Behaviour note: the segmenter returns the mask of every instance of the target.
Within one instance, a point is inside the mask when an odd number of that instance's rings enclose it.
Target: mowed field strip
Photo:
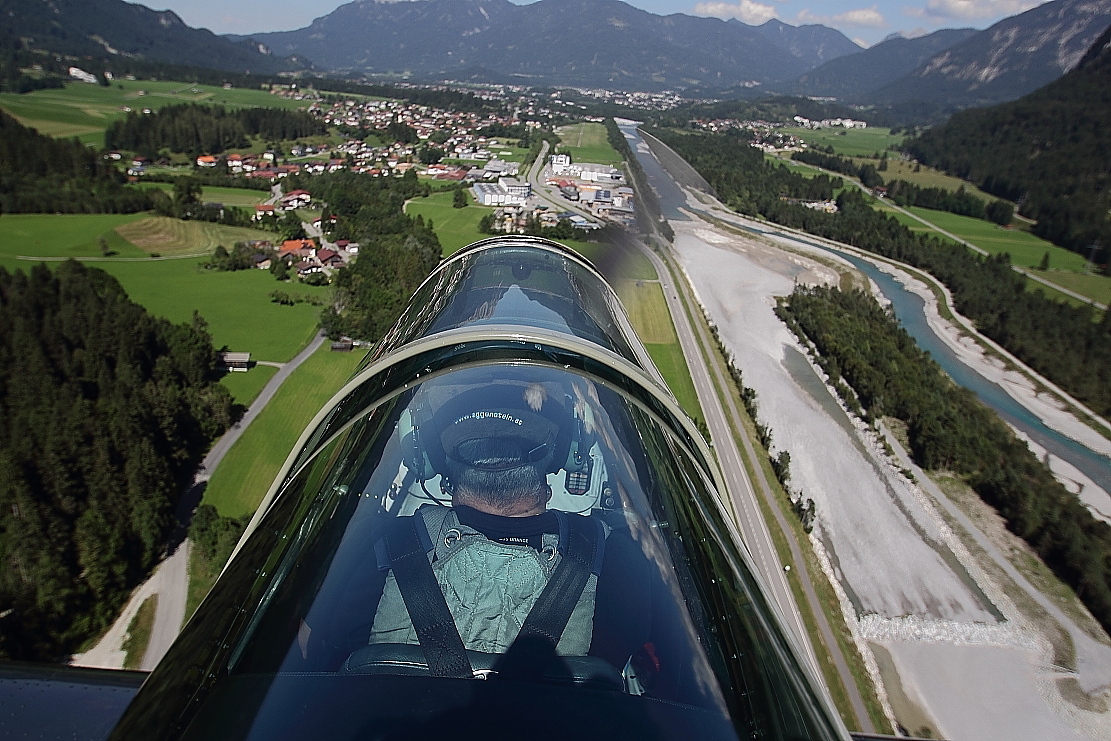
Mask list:
[[[617,166],[622,162],[622,158],[609,144],[605,127],[602,123],[584,122],[556,129],[561,141],[559,149],[569,151],[573,162],[582,162],[602,164]]]
[[[365,354],[361,352],[335,353],[325,344],[290,375],[270,402],[232,447],[208,482],[202,501],[215,506],[222,515],[236,517],[254,512],[304,429],[324,404],[343,386]]]
[[[277,240],[277,235],[272,232],[240,227],[234,227],[199,221],[188,221],[160,216],[147,217],[121,225],[115,229],[117,234],[146,253],[167,256],[190,254],[210,254],[220,245],[230,249],[235,242],[255,240]]]

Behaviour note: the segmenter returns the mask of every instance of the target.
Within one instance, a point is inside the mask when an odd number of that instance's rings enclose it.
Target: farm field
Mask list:
[[[781,130],[785,133],[792,134],[802,139],[811,146],[824,148],[831,145],[837,154],[853,157],[869,157],[877,151],[881,152],[889,146],[901,143],[904,138],[903,134],[891,134],[889,128],[870,126],[864,129],[846,129],[839,127],[819,129],[808,129],[796,127],[785,127]]]
[[[468,244],[490,236],[479,232],[478,227],[480,219],[495,209],[475,204],[470,191],[465,191],[469,206],[459,209],[452,207],[454,194],[450,190],[425,197],[411,199],[406,205],[405,211],[411,218],[420,215],[426,222],[432,218],[435,231],[442,245],[442,254],[446,257]]]
[[[939,187],[950,191],[954,191],[963,186],[966,191],[975,195],[987,203],[1000,199],[981,190],[973,184],[926,166],[922,165],[918,172],[914,172],[915,163],[897,158],[888,158],[888,170],[880,173],[886,182],[897,180],[902,180],[921,187]]]
[[[1111,277],[1084,273],[1085,262],[1082,256],[1051,244],[1019,229],[1003,230],[988,222],[938,211],[916,208],[908,209],[954,234],[994,254],[1009,251],[1012,264],[1032,269],[1039,265],[1046,252],[1050,253],[1050,271],[1033,270],[1041,277],[1061,287],[1075,292],[1097,302],[1108,304],[1111,299]],[[895,209],[889,203],[876,199],[873,204],[875,208],[891,215],[915,233],[926,233],[944,241],[951,242],[946,236]],[[1031,291],[1042,291],[1054,300],[1062,300],[1074,305],[1082,305],[1081,301],[1033,281],[1027,281],[1026,290]],[[1011,242],[991,241],[1010,238]]]
[[[1050,254],[1050,266],[1060,269],[1082,271],[1085,266],[1084,257],[1056,246],[1027,232],[1016,229],[1004,229],[991,222],[939,211],[910,206],[907,210],[921,217],[927,221],[993,254],[1010,253],[1012,264],[1028,267],[1038,266],[1047,250]]]
[[[570,150],[572,162],[585,162],[618,166],[622,160],[621,156],[609,145],[604,124],[583,122],[578,124],[562,127],[556,131],[561,139],[560,148]]]
[[[229,372],[219,381],[231,394],[235,402],[245,407],[250,405],[266,384],[279,371],[275,366],[257,365],[245,372]]]
[[[80,82],[67,83],[66,88],[34,91],[26,94],[0,93],[0,106],[25,125],[38,129],[41,133],[57,137],[77,137],[84,143],[103,147],[103,131],[115,120],[127,116],[124,108],[157,110],[166,105],[180,103],[220,104],[230,107],[273,107],[293,109],[307,107],[308,102],[285,99],[262,90],[244,89],[225,90],[221,87],[172,81],[116,80],[109,88]]]
[[[684,411],[694,419],[702,420],[702,415],[688,367],[679,344],[661,286],[657,281],[623,279],[613,281],[613,286],[639,339],[643,342],[651,358]]]
[[[271,240],[276,239],[276,233],[241,227],[234,227],[199,221],[187,221],[161,216],[148,216],[115,228],[117,234],[147,254],[165,256],[209,254],[219,245],[230,248],[236,241]]]
[[[227,272],[208,271],[198,266],[201,260],[182,259],[141,262],[106,261],[94,264],[118,278],[132,300],[148,309],[152,313],[176,323],[191,321],[195,310],[206,320],[215,347],[236,351],[250,351],[254,360],[284,362],[293,357],[315,334],[320,308],[307,303],[285,306],[272,302],[269,296],[276,288],[290,294],[326,296],[330,288],[276,282],[268,271],[254,270]]]
[[[35,261],[15,259],[16,254],[40,258],[94,257],[89,264],[115,275],[131,298],[153,314],[177,323],[191,321],[195,309],[206,319],[215,346],[252,352],[253,359],[285,362],[313,337],[320,308],[307,303],[284,307],[270,301],[269,294],[278,287],[288,293],[324,297],[329,288],[277,283],[268,271],[215,272],[201,269],[202,258],[152,259],[113,230],[118,227],[129,233],[174,235],[177,242],[162,241],[183,252],[209,254],[219,242],[228,245],[253,233],[268,237],[270,233],[138,214],[130,215],[76,215],[11,214],[0,216],[0,264],[10,270],[30,270]],[[104,236],[110,248],[119,252],[115,258],[101,259],[97,239]],[[257,370],[241,375],[252,376]]]
[[[1080,294],[1105,305],[1111,305],[1111,280],[1108,276],[1058,270],[1053,268],[1053,258],[1051,257],[1051,266],[1048,271],[1034,270],[1035,274],[1059,286]],[[1044,286],[1032,286],[1032,290],[1045,290]]]
[[[102,253],[98,241],[98,237],[104,236],[110,250],[116,251],[119,257],[145,258],[147,254],[115,233],[115,229],[146,218],[146,213],[121,215],[117,214],[70,215],[38,214],[0,214],[0,256],[11,258],[20,255],[31,257],[100,257]]]
[[[343,386],[363,356],[363,352],[335,353],[325,344],[299,367],[282,385],[272,400],[245,431],[214,472],[201,502],[213,505],[221,515],[235,517],[254,512],[303,430],[328,399]]]
[[[269,191],[213,186],[204,186],[200,198],[201,202],[215,202],[233,206],[253,206],[262,202],[270,196]],[[170,183],[141,182],[137,187],[158,189],[171,194],[174,186]],[[189,174],[189,172],[184,172],[180,174]]]

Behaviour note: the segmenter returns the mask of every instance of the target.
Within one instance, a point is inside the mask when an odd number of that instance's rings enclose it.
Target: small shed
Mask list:
[[[246,372],[250,366],[250,352],[229,352],[226,351],[218,353],[218,366],[224,369],[235,372]]]

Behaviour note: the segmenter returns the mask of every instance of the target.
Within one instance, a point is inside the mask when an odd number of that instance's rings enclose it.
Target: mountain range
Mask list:
[[[518,6],[507,0],[353,0],[297,30],[222,37],[186,26],[176,14],[118,0],[0,0],[0,42],[7,48],[29,48],[73,55],[124,56],[258,74],[308,70],[346,77],[434,81],[447,79],[554,86],[601,87],[630,90],[674,89],[711,96],[749,97],[767,92],[834,98],[846,102],[891,106],[923,101],[939,111],[1016,99],[1071,70],[1111,20],[1111,0],[1054,0],[983,29],[945,29],[917,38],[892,37],[863,50],[839,31],[820,25],[793,26],[774,19],[760,25],[680,14],[660,16],[615,0],[545,0]]]
[[[1020,212],[1036,221],[1033,233],[1094,259],[1090,246],[1099,245],[1099,262],[1106,262],[1111,254],[1111,219],[1108,215],[1111,204],[1111,173],[1107,170],[1111,155],[1111,139],[1107,135],[1107,122],[1111,114],[1111,27],[1101,34],[1070,72],[1020,99],[995,106],[958,111],[945,123],[907,141],[905,147],[919,160],[977,184],[988,192],[1021,203]]]
[[[545,0],[522,6],[503,0],[415,0],[411,2],[353,1],[316,20],[306,28],[284,32],[254,34],[250,37],[279,53],[305,56],[321,67],[344,72],[439,78],[488,75],[511,77],[524,84],[567,85],[645,89],[680,88],[721,89],[736,85],[759,85],[799,75],[818,64],[860,49],[840,32],[823,26],[794,27],[772,20],[760,28],[733,21],[676,14],[661,17],[616,0]]]
[[[142,5],[116,0],[0,0],[0,43],[6,49],[30,49],[81,57],[88,56],[103,57],[122,56],[189,66],[206,67],[241,73],[268,74],[307,68],[307,63],[295,57],[281,59],[263,45],[248,41],[232,41],[205,29],[196,29],[187,25],[172,11],[156,11]]]
[[[933,56],[913,71],[868,94],[869,102],[892,103],[915,99],[940,100],[963,107],[984,105],[1015,99],[1054,80],[1075,67],[1099,36],[1111,23],[1111,0],[1056,0],[1002,20],[983,31]]]

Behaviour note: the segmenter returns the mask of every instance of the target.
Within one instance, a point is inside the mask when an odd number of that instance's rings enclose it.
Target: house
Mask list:
[[[276,209],[274,205],[270,204],[258,204],[253,207],[255,212],[251,220],[258,221],[264,218],[276,216]]]
[[[316,254],[316,258],[322,266],[335,268],[344,267],[344,261],[336,252],[329,249],[319,249]]]
[[[236,372],[245,372],[249,369],[251,364],[250,357],[250,352],[232,352],[224,351],[218,353],[217,364],[219,368]]]
[[[296,256],[307,258],[315,257],[316,251],[316,244],[310,239],[298,239],[296,240],[287,240],[283,242],[279,250],[279,257]]]
[[[353,348],[353,342],[350,338],[344,337],[339,340],[331,343],[331,350],[338,352],[350,352]]]
[[[318,273],[322,272],[322,268],[318,263],[308,260],[302,260],[295,265],[297,275],[303,277],[314,273]]]
[[[207,155],[203,155],[196,158],[196,167],[212,168],[216,166],[218,162],[216,156]]]
[[[269,255],[262,253],[257,253],[252,256],[256,268],[266,270],[270,268],[272,264],[272,260]]]
[[[290,210],[307,207],[311,201],[311,195],[305,190],[298,189],[282,196],[280,202],[283,209]]]

